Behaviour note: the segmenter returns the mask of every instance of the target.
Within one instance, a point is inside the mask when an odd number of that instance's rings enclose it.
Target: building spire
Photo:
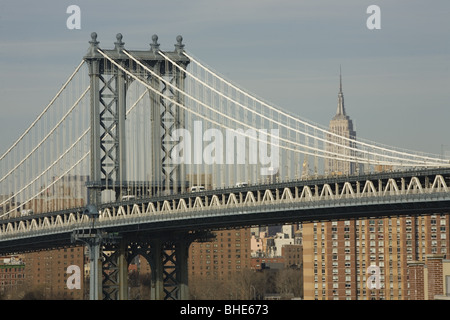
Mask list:
[[[338,95],[338,106],[336,115],[341,115],[345,116],[344,99],[342,89],[342,80],[341,65],[340,68],[340,87]]]

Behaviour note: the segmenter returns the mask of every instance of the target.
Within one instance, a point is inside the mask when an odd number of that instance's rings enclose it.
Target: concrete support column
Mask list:
[[[126,254],[126,249],[127,245],[126,245],[125,241],[122,240],[119,245],[117,254],[117,258],[118,272],[119,272],[118,277],[119,286],[118,299],[121,300],[128,300],[128,266]]]
[[[100,258],[100,239],[95,239],[89,243],[90,263],[90,286],[89,295],[90,300],[102,300],[102,264]]]
[[[151,263],[154,268],[152,271],[152,281],[151,296],[153,300],[164,300],[163,272],[162,249],[162,244],[160,240],[153,240],[151,245],[152,249],[151,260],[152,258],[152,263]]]
[[[188,273],[188,252],[190,243],[184,239],[180,239],[176,247],[176,258],[178,270],[177,278],[179,287],[179,300],[189,300]]]

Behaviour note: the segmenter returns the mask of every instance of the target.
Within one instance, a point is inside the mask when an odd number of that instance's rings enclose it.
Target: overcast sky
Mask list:
[[[450,0],[419,0],[228,0],[157,0],[97,1],[1,0],[0,6],[0,153],[9,147],[45,107],[81,60],[88,49],[91,31],[97,32],[101,48],[108,49],[114,47],[115,35],[121,32],[127,49],[148,49],[153,33],[158,35],[162,50],[172,50],[177,35],[183,35],[186,50],[218,72],[247,90],[300,117],[327,126],[336,111],[339,82],[339,66],[342,65],[343,85],[346,111],[354,123],[358,137],[398,147],[440,154],[442,146],[450,152]],[[70,30],[66,27],[67,7],[73,4],[81,8],[81,30]],[[369,30],[365,24],[370,15],[366,11],[369,5],[378,5],[381,10],[381,30]]]

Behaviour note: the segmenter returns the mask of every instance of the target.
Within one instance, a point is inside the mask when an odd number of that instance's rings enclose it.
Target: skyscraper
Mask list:
[[[356,163],[354,162],[340,160],[340,159],[350,157],[355,155],[355,151],[348,148],[355,148],[357,144],[347,139],[356,140],[356,133],[353,127],[353,123],[349,116],[346,114],[344,102],[344,97],[342,89],[342,73],[340,73],[340,83],[338,97],[338,103],[336,115],[332,119],[329,124],[329,131],[332,133],[327,135],[326,150],[331,158],[325,159],[325,175],[344,175],[356,173]]]
[[[428,255],[447,255],[450,245],[448,234],[450,219],[449,214],[436,214],[431,211],[428,215],[394,216],[383,218],[365,218],[343,221],[324,221],[303,224],[303,254],[304,296],[305,300],[345,300],[368,300],[372,299],[405,300],[410,299],[415,293],[411,293],[411,283],[408,272],[408,263],[424,262]],[[342,77],[340,77],[340,86],[337,113],[330,122],[330,132],[352,139],[356,137],[352,122],[345,112],[342,88]],[[325,173],[335,175],[355,173],[357,164],[351,162],[347,163],[342,160],[328,159],[325,163]],[[327,151],[347,155],[355,154],[354,150],[344,151],[344,146],[354,146],[354,142],[337,137],[330,134],[328,138]],[[343,146],[338,146],[330,142],[338,143]]]

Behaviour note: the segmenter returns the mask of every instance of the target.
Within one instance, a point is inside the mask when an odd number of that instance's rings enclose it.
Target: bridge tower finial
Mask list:
[[[177,53],[180,54],[184,51],[184,46],[186,45],[182,44],[183,38],[181,35],[178,35],[176,38],[177,43],[175,44],[175,48]]]
[[[90,45],[89,50],[88,48],[87,56],[94,57],[98,54],[97,52],[99,41],[97,41],[97,34],[96,32],[92,32],[91,35],[91,41],[89,41]]]
[[[118,33],[116,36],[116,40],[118,41],[114,42],[115,46],[115,49],[119,52],[124,48],[124,44],[125,44],[122,40],[123,37],[121,33]]]
[[[97,40],[97,34],[96,32],[92,32],[91,35],[91,41],[88,42],[90,43],[92,47],[96,46],[100,43]]]
[[[159,49],[160,44],[156,41],[158,41],[158,37],[155,33],[152,37],[152,43],[150,44],[151,48],[151,51],[153,51],[153,53],[157,53],[157,52]]]

